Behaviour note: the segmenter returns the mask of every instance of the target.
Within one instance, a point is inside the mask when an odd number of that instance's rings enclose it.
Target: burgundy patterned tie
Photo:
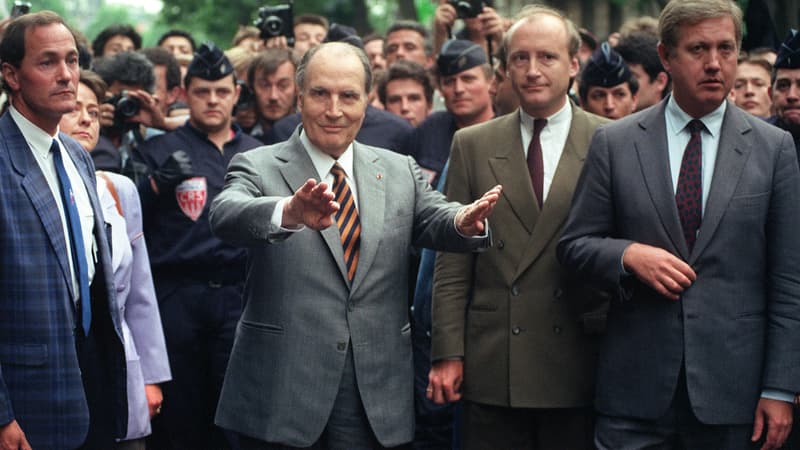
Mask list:
[[[543,159],[540,138],[541,131],[547,125],[547,119],[534,119],[533,136],[528,148],[527,159],[527,163],[533,188],[540,209],[543,203]]]
[[[675,197],[683,232],[689,251],[693,249],[702,218],[702,148],[701,133],[705,128],[704,124],[698,119],[694,119],[686,126],[692,135],[685,149],[682,160]]]
[[[359,254],[360,234],[361,228],[357,209],[355,205],[354,198],[345,177],[345,172],[338,162],[329,170],[335,179],[332,188],[335,195],[335,201],[340,204],[340,209],[336,212],[335,217],[339,230],[344,252],[344,256],[348,272],[348,279],[352,282],[356,270]]]

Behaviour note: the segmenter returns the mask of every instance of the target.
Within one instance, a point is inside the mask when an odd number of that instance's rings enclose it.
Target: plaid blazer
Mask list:
[[[22,134],[7,112],[0,119],[0,425],[16,419],[33,448],[74,448],[84,443],[89,427],[89,406],[78,361],[74,331],[74,310],[70,287],[72,283],[63,230],[56,202],[38,165]],[[96,192],[93,166],[88,155],[77,142],[62,134],[61,139],[82,177],[95,213],[95,237],[98,247],[98,262],[92,288],[93,320],[92,327],[102,345],[96,357],[111,381],[103,393],[113,395],[114,411],[120,410],[121,417],[113,420],[118,437],[123,433],[126,419],[125,402],[125,361],[117,309],[113,306],[114,296],[108,239]]]

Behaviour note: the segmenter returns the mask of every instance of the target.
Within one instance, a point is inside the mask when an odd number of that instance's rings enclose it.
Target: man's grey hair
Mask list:
[[[321,44],[312,48],[306,52],[296,70],[295,80],[298,88],[302,91],[306,88],[305,84],[306,72],[307,67],[315,55],[322,50],[334,47],[343,50],[348,50],[359,59],[363,67],[365,75],[365,92],[368,93],[371,91],[373,77],[370,65],[369,59],[365,52],[361,49],[352,45],[340,42],[330,42]]]

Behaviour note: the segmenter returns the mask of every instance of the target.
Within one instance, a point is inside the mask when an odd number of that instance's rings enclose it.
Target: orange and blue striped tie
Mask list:
[[[333,191],[335,195],[335,201],[339,202],[340,208],[335,215],[335,217],[339,230],[344,252],[344,256],[347,268],[349,281],[353,280],[358,261],[361,228],[358,213],[353,196],[345,177],[345,172],[338,162],[332,168],[330,172],[334,176]]]

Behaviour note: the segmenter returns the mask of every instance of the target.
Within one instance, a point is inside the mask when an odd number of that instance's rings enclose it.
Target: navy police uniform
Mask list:
[[[245,273],[246,251],[226,244],[212,234],[208,220],[208,211],[214,198],[222,190],[227,166],[234,155],[261,145],[259,141],[245,134],[234,124],[231,130],[231,139],[220,149],[208,139],[208,135],[188,122],[176,130],[147,140],[140,148],[143,161],[153,174],[168,165],[177,152],[190,161],[190,171],[183,175],[167,190],[158,189],[158,194],[147,180],[139,186],[143,207],[143,227],[147,238],[154,281],[162,319],[173,380],[163,387],[164,400],[161,414],[154,418],[150,448],[168,449],[205,448],[223,449],[231,447],[222,430],[214,426],[213,419],[238,320],[242,309],[242,291]],[[221,51],[204,45],[198,52],[189,68],[189,74],[196,70],[201,78],[218,79],[233,73],[227,58],[220,59]],[[208,77],[209,64],[217,69],[216,78]],[[204,51],[212,56],[209,62],[200,57]]]
[[[796,69],[800,68],[800,33],[796,30],[792,29],[785,40],[780,46],[774,67],[773,73],[776,73],[778,69]],[[800,156],[800,125],[784,121],[782,117],[776,115],[767,119],[767,122],[787,131],[791,133],[799,156]],[[775,77],[773,74],[773,84]]]

